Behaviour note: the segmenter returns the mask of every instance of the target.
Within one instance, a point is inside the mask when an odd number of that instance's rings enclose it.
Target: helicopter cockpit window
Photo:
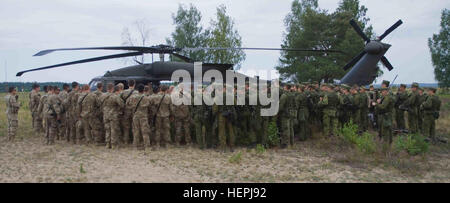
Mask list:
[[[90,84],[90,88],[93,92],[94,89],[95,91],[97,87],[96,87],[99,81],[92,81]]]

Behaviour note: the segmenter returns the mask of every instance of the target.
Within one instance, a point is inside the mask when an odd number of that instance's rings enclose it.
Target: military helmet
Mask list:
[[[383,79],[382,84],[385,84],[388,88],[390,84],[390,82],[386,80],[385,80],[384,81]]]
[[[419,88],[419,84],[417,82],[413,82],[411,86],[412,88],[416,87],[414,88]]]

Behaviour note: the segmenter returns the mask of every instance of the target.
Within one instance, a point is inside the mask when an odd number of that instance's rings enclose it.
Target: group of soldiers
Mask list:
[[[325,135],[335,135],[350,122],[356,125],[360,134],[366,131],[370,128],[377,131],[380,138],[388,143],[392,143],[393,136],[393,132],[421,133],[431,141],[435,141],[435,120],[439,118],[439,114],[441,103],[440,99],[436,94],[436,88],[430,87],[424,93],[424,89],[419,87],[418,83],[412,83],[410,93],[406,92],[406,84],[402,84],[394,96],[389,87],[389,81],[383,81],[380,89],[376,90],[372,84],[368,89],[363,86],[349,86],[344,84],[340,85],[329,84],[307,83],[295,85],[285,85],[280,100],[280,110],[278,116],[282,120],[280,121],[282,146],[292,145],[295,137],[303,140],[311,136],[311,131],[319,127]],[[408,129],[406,129],[405,120],[406,114],[408,119]]]
[[[45,94],[40,95],[40,86],[34,83],[29,105],[33,120],[33,129],[38,134],[43,135],[46,144],[53,144],[56,139],[82,144],[94,144],[114,149],[130,144],[139,149],[158,149],[172,144],[178,146],[182,144],[190,147],[194,142],[201,148],[215,148],[225,151],[232,151],[235,145],[268,145],[268,127],[270,122],[275,122],[279,130],[280,146],[284,148],[294,144],[296,140],[307,140],[316,130],[330,136],[337,135],[339,130],[351,122],[357,125],[359,134],[370,129],[378,131],[380,138],[391,144],[394,129],[414,133],[421,133],[433,141],[435,137],[435,120],[439,118],[440,102],[435,88],[428,88],[426,92],[415,83],[411,84],[411,92],[406,92],[406,85],[402,84],[396,94],[390,91],[388,81],[383,81],[381,89],[377,90],[371,85],[369,89],[365,87],[319,83],[286,84],[280,89],[279,110],[276,116],[267,117],[260,115],[260,109],[268,106],[256,105],[249,105],[249,93],[251,89],[248,84],[244,87],[246,98],[245,105],[207,105],[202,101],[203,105],[172,105],[171,94],[177,93],[183,96],[183,91],[173,92],[174,86],[161,85],[154,91],[151,85],[135,84],[135,80],[128,80],[126,90],[124,84],[107,84],[105,92],[102,83],[97,83],[95,92],[87,85],[80,86],[76,81],[72,83],[71,88],[65,83],[62,91],[56,86],[44,86]],[[10,88],[10,94],[6,95],[8,120],[8,135],[13,138],[17,127],[17,114],[19,107],[14,88]],[[188,99],[193,99],[194,91],[208,91],[205,87],[197,90],[192,89]],[[225,94],[227,88],[233,88],[224,86],[223,93],[215,90],[214,94]],[[405,112],[407,112],[408,126],[406,131]],[[269,95],[271,88],[266,88]],[[235,94],[238,89],[234,87]]]

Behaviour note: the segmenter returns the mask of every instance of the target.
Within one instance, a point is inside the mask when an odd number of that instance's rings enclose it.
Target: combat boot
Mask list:
[[[105,149],[106,148],[107,149],[111,149],[111,144],[110,143],[106,143]]]

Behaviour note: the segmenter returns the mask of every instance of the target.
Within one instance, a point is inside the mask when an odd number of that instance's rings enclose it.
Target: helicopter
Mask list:
[[[338,50],[287,48],[260,48],[238,47],[187,47],[183,48],[170,46],[171,45],[159,45],[147,47],[139,46],[123,46],[101,47],[70,48],[50,49],[41,51],[33,56],[42,56],[57,51],[92,50],[107,50],[128,51],[125,53],[117,54],[85,59],[32,69],[21,71],[15,75],[19,77],[25,73],[89,62],[126,57],[136,56],[144,54],[159,54],[161,61],[145,64],[140,64],[109,71],[102,76],[94,78],[89,82],[90,88],[95,89],[96,84],[100,82],[117,84],[122,83],[126,85],[129,79],[134,79],[136,83],[158,85],[165,80],[171,80],[172,73],[177,70],[185,70],[189,72],[192,77],[194,74],[194,60],[179,53],[183,51],[218,50],[260,50],[283,51],[289,51],[325,53],[333,52],[338,53],[345,53]],[[394,69],[384,55],[391,45],[383,43],[380,41],[395,29],[403,23],[400,20],[383,33],[377,40],[370,40],[352,18],[349,23],[366,42],[365,49],[357,56],[352,59],[348,64],[343,67],[345,71],[352,68],[340,81],[341,84],[358,85],[367,85],[372,83],[377,76],[378,69],[377,65],[380,60],[389,70]],[[233,70],[234,64],[225,64],[203,63],[202,68],[203,74],[209,70],[219,70],[222,74],[229,70]],[[169,54],[182,60],[184,62],[164,61],[164,54]]]

